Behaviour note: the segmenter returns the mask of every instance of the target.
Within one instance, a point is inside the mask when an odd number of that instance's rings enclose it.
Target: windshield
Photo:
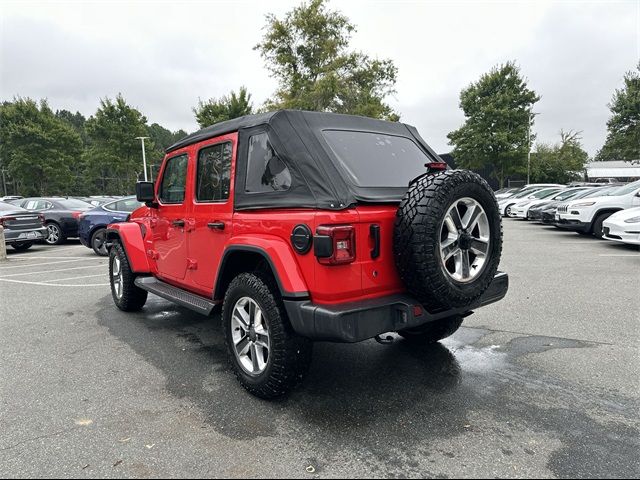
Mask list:
[[[538,191],[539,189],[534,188],[530,188],[522,191],[512,196],[511,199],[523,198],[524,197],[530,195],[534,192]]]
[[[640,181],[637,181],[622,187],[620,187],[614,192],[609,193],[608,196],[619,196],[629,194],[634,192],[638,189],[640,188]]]
[[[339,166],[343,169],[353,184],[362,187],[406,187],[411,180],[426,172],[425,164],[433,160],[410,138],[370,132],[338,130],[324,130],[323,135],[339,162]]]
[[[561,201],[564,200],[577,197],[585,192],[585,189],[572,189],[570,190],[561,192],[556,194],[553,199]]]
[[[587,191],[587,193],[581,196],[575,198],[587,198],[599,196],[608,196],[610,195],[619,189],[619,187],[610,187],[602,188],[598,187]]]
[[[559,189],[544,189],[539,191],[538,191],[531,195],[532,198],[539,199],[543,199],[551,196],[557,193]]]
[[[56,202],[61,206],[66,209],[85,209],[90,208],[93,206],[86,202],[80,200],[74,199],[63,199]]]

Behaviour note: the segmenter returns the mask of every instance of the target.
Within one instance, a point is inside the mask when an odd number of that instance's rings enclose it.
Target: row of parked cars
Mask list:
[[[0,224],[4,229],[5,242],[14,249],[20,251],[29,249],[35,242],[43,242],[50,245],[61,245],[69,238],[79,238],[82,244],[93,249],[96,254],[103,256],[108,255],[105,243],[106,226],[110,224],[125,221],[130,213],[142,205],[135,197],[33,197],[27,198],[14,197],[0,199]]]
[[[597,237],[634,245],[640,245],[640,180],[626,184],[573,184],[568,186],[553,184],[533,184],[517,189],[503,189],[495,192],[502,216],[536,221],[576,232],[583,235],[593,235]]]

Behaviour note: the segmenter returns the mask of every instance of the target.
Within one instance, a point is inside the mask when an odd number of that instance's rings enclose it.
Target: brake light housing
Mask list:
[[[14,217],[8,216],[4,216],[6,217],[0,217],[0,226],[5,227],[5,222],[13,221],[17,219]]]
[[[314,239],[314,252],[320,264],[327,265],[342,265],[354,262],[356,257],[355,242],[355,228],[351,225],[324,225],[317,227]]]
[[[80,220],[82,217],[83,212],[79,211],[76,211],[72,212],[72,217],[77,220]]]
[[[44,215],[40,213],[39,215],[38,213],[38,217],[42,225],[46,224],[45,223],[45,219]]]

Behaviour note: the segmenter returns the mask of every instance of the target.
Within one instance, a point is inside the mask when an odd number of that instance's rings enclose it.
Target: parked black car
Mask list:
[[[43,198],[41,197],[33,197],[12,201],[11,203],[31,211],[43,214],[47,231],[45,242],[50,245],[58,245],[63,243],[68,237],[78,237],[78,221],[81,214],[95,207],[83,201],[74,198],[52,197]]]
[[[18,206],[8,203],[0,202],[0,224],[4,229],[5,243],[18,251],[26,250],[32,246],[34,242],[45,239],[47,233],[47,229],[44,225],[44,217],[40,214],[28,211]]]

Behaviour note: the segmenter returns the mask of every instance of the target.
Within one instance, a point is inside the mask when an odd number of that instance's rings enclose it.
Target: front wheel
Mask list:
[[[290,326],[284,306],[274,282],[268,275],[256,272],[239,274],[231,283],[225,295],[222,313],[223,330],[229,361],[237,378],[244,388],[252,394],[265,399],[272,399],[286,394],[301,382],[310,365],[313,344],[309,340],[295,334]]]
[[[140,310],[146,303],[148,292],[136,286],[134,282],[136,277],[129,264],[129,262],[123,247],[119,242],[115,242],[110,250],[109,269],[109,273],[112,296],[115,304],[121,310],[129,312]]]
[[[596,219],[593,225],[593,234],[599,239],[603,239],[604,236],[603,223],[611,214],[612,213],[605,213],[600,215],[596,218]]]
[[[431,322],[416,328],[400,331],[397,333],[407,341],[416,344],[430,344],[435,343],[452,335],[459,329],[464,318],[460,316],[456,316]]]
[[[25,251],[32,247],[33,243],[34,242],[18,242],[11,244],[12,248],[17,251]]]

